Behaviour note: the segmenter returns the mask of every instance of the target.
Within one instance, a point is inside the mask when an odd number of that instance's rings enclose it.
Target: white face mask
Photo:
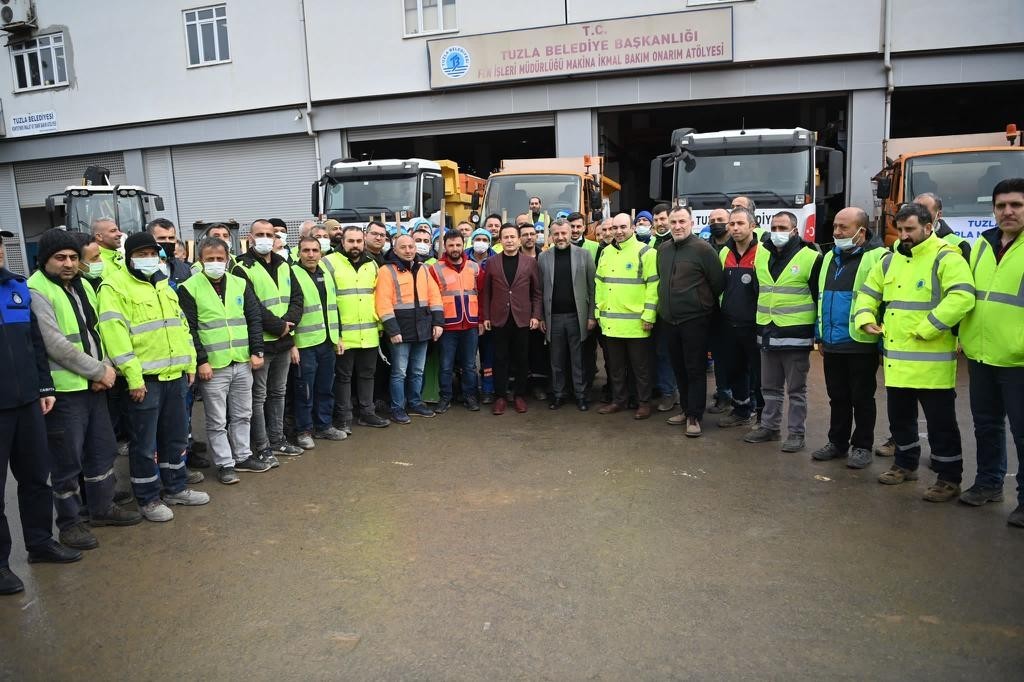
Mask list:
[[[151,276],[159,270],[161,265],[159,257],[155,256],[150,257],[134,257],[131,259],[132,267],[140,272],[147,277]]]
[[[415,244],[416,254],[422,256],[427,256],[430,251],[430,246],[428,243],[418,242]]]
[[[325,254],[331,250],[330,240],[326,237],[322,237],[317,239],[320,245],[322,254]]]
[[[787,231],[787,232],[770,232],[770,238],[773,244],[778,247],[785,246],[790,241],[791,233]]]
[[[536,238],[536,246],[542,246],[545,242],[545,236],[543,232],[538,232]]]
[[[855,246],[854,242],[854,238],[835,238],[834,243],[835,247],[841,251],[847,251],[852,250]]]
[[[166,277],[170,277],[170,269],[168,263],[161,262],[159,266],[159,270],[161,274],[162,274]]]
[[[490,247],[488,242],[478,241],[473,241],[472,247],[475,253],[480,254],[484,253],[488,251]]]
[[[650,235],[652,231],[651,226],[647,225],[638,225],[636,228],[636,234],[641,237],[646,237]]]
[[[287,260],[290,254],[289,249],[287,248],[283,248],[276,251],[278,255]]]
[[[267,255],[272,251],[273,247],[274,239],[269,237],[258,237],[255,238],[253,247],[256,252],[261,255]]]
[[[105,264],[103,260],[95,262],[91,262],[87,264],[87,271],[83,274],[87,277],[91,279],[96,279],[100,278],[103,272]]]
[[[203,262],[203,270],[209,278],[216,280],[224,276],[226,269],[226,262]]]
[[[382,253],[386,253],[390,251],[391,247],[391,246],[390,242],[386,241],[385,241],[382,247]]]

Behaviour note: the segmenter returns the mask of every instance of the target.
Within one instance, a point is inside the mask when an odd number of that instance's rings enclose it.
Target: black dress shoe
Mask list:
[[[589,411],[589,405],[586,399],[581,399],[576,400],[576,404],[579,411]]]
[[[0,567],[0,595],[7,595],[19,593],[24,590],[24,585],[20,578],[7,567]]]
[[[558,409],[564,405],[564,399],[560,397],[556,397],[551,399],[549,403],[549,409],[554,410]]]
[[[78,561],[82,558],[82,551],[69,548],[52,539],[46,543],[37,547],[29,549],[28,554],[28,563],[70,563]]]

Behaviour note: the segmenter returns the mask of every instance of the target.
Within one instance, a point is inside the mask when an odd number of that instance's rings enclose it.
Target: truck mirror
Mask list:
[[[882,177],[877,180],[877,182],[875,194],[878,199],[884,200],[889,198],[891,189],[892,181],[890,177]]]
[[[471,202],[471,210],[475,212],[480,208],[481,199],[481,195],[479,191],[475,191],[472,195]]]
[[[423,179],[423,214],[429,216],[439,212],[442,206],[442,202],[444,195],[444,181],[442,176],[438,175],[425,175]]]
[[[590,193],[590,206],[593,208],[600,207],[602,203],[602,195],[600,189],[593,187]]]
[[[657,203],[662,200],[662,184],[663,162],[662,157],[655,157],[650,163],[649,194],[649,198]]]
[[[159,196],[155,196],[153,200],[155,210],[162,213],[165,209],[163,198]]]
[[[843,152],[838,150],[829,150],[828,155],[828,178],[827,182],[826,195],[830,197],[835,196],[842,193],[844,189],[844,174],[845,168]]]
[[[320,184],[318,180],[312,183],[311,190],[311,214],[314,216],[318,216],[320,212],[320,203],[319,188]]]
[[[45,204],[52,228],[66,223],[66,215],[67,211],[65,203],[57,204],[54,195],[46,197]]]

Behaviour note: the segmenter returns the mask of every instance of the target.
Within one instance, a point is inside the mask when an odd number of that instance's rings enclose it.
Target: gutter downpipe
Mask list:
[[[894,0],[884,0],[883,49],[883,65],[886,81],[886,90],[884,104],[884,124],[882,152],[882,166],[886,165],[891,126],[891,114],[892,94],[894,90],[894,84],[893,69],[891,57],[892,27],[892,16]]]
[[[308,51],[308,44],[307,27],[305,15],[305,0],[299,0],[300,22],[303,34],[302,47],[305,87],[305,122],[307,135],[313,138],[314,142],[316,169],[316,174],[318,178],[323,171],[321,159],[321,154],[318,136],[312,126],[312,119],[311,84]]]

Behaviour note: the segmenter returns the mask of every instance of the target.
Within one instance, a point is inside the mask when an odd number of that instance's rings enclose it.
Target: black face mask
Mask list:
[[[727,225],[722,223],[712,223],[710,226],[710,232],[713,238],[720,239],[727,234]]]
[[[168,263],[174,261],[175,257],[176,243],[168,243],[158,242],[158,246],[163,250],[165,256]]]

